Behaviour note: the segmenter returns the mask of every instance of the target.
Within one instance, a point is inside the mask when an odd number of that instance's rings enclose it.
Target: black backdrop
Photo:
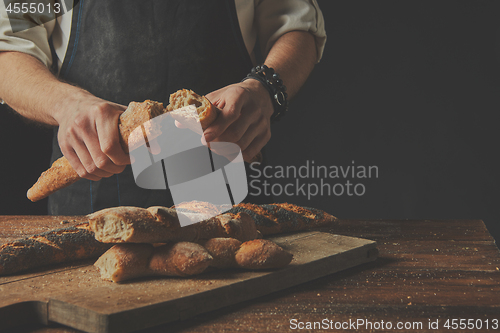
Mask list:
[[[497,16],[499,8],[495,1],[346,1],[318,0],[325,17],[328,39],[323,58],[291,105],[289,115],[273,126],[273,136],[267,150],[270,166],[302,166],[307,163],[328,166],[378,166],[378,176],[370,179],[325,179],[326,183],[363,183],[365,191],[364,195],[317,195],[309,199],[301,193],[276,195],[276,200],[321,208],[341,218],[454,219],[482,219],[496,239],[500,240],[498,176],[498,150],[499,134],[496,115],[499,111],[500,81],[500,32]],[[0,111],[1,176],[0,181],[0,214],[46,214],[45,202],[34,204],[25,199],[25,192],[47,166],[50,147],[50,131],[26,123],[2,107]],[[283,187],[296,179],[285,178],[273,180]],[[300,179],[301,184],[320,184],[320,179]],[[277,194],[281,187],[274,187]]]

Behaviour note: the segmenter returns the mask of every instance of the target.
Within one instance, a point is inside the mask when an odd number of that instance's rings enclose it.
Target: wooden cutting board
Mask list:
[[[310,231],[270,238],[295,256],[290,265],[282,269],[256,272],[240,270],[213,271],[191,278],[169,278],[161,277],[141,279],[119,284],[101,280],[92,260],[38,270],[34,272],[4,277],[0,277],[0,331],[21,324],[37,322],[42,323],[55,322],[88,332],[129,332],[154,326],[173,321],[185,319],[198,314],[261,296],[374,260],[377,256],[376,242],[364,239],[338,235],[317,231]],[[0,230],[7,230],[2,228],[2,219],[0,219]]]

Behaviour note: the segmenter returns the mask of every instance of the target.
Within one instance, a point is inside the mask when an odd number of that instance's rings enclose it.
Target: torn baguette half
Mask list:
[[[184,126],[201,135],[198,123],[201,124],[201,130],[204,130],[210,126],[217,118],[220,110],[215,106],[204,96],[199,95],[191,90],[186,89],[182,89],[170,95],[169,104],[166,108],[170,115]],[[256,162],[261,163],[263,160],[263,156],[260,151],[257,155],[247,162],[250,163]],[[191,105],[195,105],[197,116],[188,108]]]
[[[218,116],[219,110],[204,96],[199,95],[191,90],[186,89],[182,89],[170,95],[169,101],[170,105],[167,105],[166,109],[174,119],[184,124],[189,128],[197,132],[197,129],[191,124],[200,122],[202,130],[206,129],[209,125],[213,123]],[[194,105],[196,109],[197,116],[190,112],[187,106]]]
[[[146,141],[141,131],[134,131],[135,128],[142,125],[145,131],[146,137],[150,139],[157,137],[161,133],[158,125],[154,122],[150,122],[149,120],[159,115],[163,114],[165,110],[162,103],[147,100],[141,103],[135,102],[131,102],[127,108],[120,116],[118,125],[120,138],[120,143],[124,151],[128,152],[138,147]],[[72,184],[82,178],[78,174],[72,167],[67,159],[63,156],[54,162],[50,168],[41,174],[38,180],[27,192],[28,199],[35,202],[45,198],[59,190]]]

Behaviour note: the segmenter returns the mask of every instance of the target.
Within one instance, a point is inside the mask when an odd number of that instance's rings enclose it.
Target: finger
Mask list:
[[[230,161],[234,160],[241,151],[241,150],[237,145],[233,143],[223,142],[212,142],[209,146],[210,150],[214,153],[218,155],[223,156],[229,160]]]
[[[81,178],[89,179],[90,180],[97,181],[101,179],[102,178],[88,173],[84,166],[83,165],[75,151],[71,148],[67,149],[63,149],[61,146],[61,150],[68,161],[72,167],[77,173]]]
[[[185,126],[181,123],[179,121],[175,120],[175,126],[178,128],[183,129],[187,127]]]
[[[205,136],[203,133],[201,139],[201,144],[205,146],[209,146],[209,143],[206,141]]]
[[[255,139],[257,137],[264,132],[269,129],[263,126],[265,125],[261,125],[253,123],[255,124],[250,125],[243,135],[236,143],[240,148],[243,151],[248,148],[248,147]]]
[[[271,138],[271,132],[269,131],[262,135],[256,137],[248,147],[242,152],[243,158],[245,161],[249,162],[258,154]]]
[[[238,143],[244,137],[250,134],[251,136],[253,133],[253,136],[246,139],[248,142],[247,146],[258,133],[258,129],[252,129],[252,133],[247,133],[252,126],[254,127],[257,126],[256,122],[258,115],[254,112],[242,112],[239,118],[235,121],[222,133],[215,139],[213,141]]]
[[[99,142],[99,149],[106,157],[102,156],[99,152],[91,150],[91,152],[95,158],[101,159],[102,165],[100,168],[110,172],[114,172],[120,169],[114,166],[123,166],[131,163],[128,156],[124,151],[120,143],[118,125],[120,112],[110,106],[96,119],[95,128]]]
[[[75,150],[88,173],[103,177],[108,177],[114,174],[121,173],[124,169],[126,165],[117,165],[103,152],[98,137],[98,133],[94,134],[86,130],[83,135],[84,143],[75,146]]]
[[[241,109],[246,101],[245,95],[237,94],[227,96],[224,102],[224,106],[222,107],[221,112],[216,119],[204,132],[205,138],[208,142],[212,141],[220,135],[235,121],[240,117],[241,113]]]
[[[88,179],[93,178],[90,176],[95,176],[99,178],[103,178],[110,177],[113,173],[100,169],[96,163],[91,153],[87,147],[86,144],[81,141],[73,142],[73,148],[84,169],[82,170],[76,170],[82,178],[86,178]]]

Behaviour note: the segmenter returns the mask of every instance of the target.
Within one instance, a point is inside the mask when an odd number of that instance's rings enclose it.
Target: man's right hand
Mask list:
[[[54,114],[54,119],[59,123],[58,140],[62,152],[79,176],[91,180],[98,180],[122,172],[127,164],[130,164],[129,156],[124,152],[119,140],[118,123],[120,114],[125,110],[125,106],[109,102],[96,97],[84,90],[67,100],[60,103]]]
[[[12,108],[26,118],[53,126],[59,126],[58,139],[61,150],[77,173],[83,178],[97,180],[124,171],[125,165],[130,164],[129,156],[123,151],[119,141],[118,119],[120,115],[127,107],[103,100],[78,87],[60,81],[38,60],[30,55],[18,52],[0,52],[0,97]]]

